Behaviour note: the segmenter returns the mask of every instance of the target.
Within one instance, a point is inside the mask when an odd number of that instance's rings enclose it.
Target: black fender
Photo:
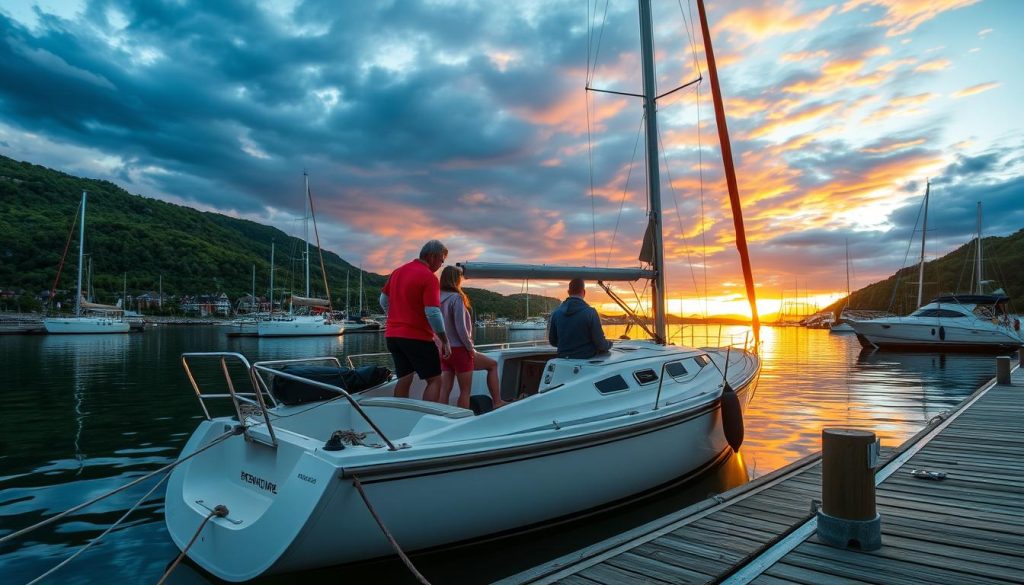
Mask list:
[[[744,439],[744,429],[743,414],[739,397],[731,386],[726,382],[721,399],[721,414],[724,434],[729,444],[732,448],[734,452],[738,452]]]

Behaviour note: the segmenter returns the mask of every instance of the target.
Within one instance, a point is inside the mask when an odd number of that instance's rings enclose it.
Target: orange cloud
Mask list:
[[[951,95],[956,98],[962,98],[982,93],[1000,86],[1001,82],[989,82],[985,83],[979,84],[958,91]]]
[[[792,53],[786,53],[781,56],[780,61],[787,63],[800,62],[818,59],[828,58],[830,55],[829,51],[821,50],[815,51],[804,51]]]
[[[727,31],[743,37],[751,42],[759,41],[775,36],[798,32],[815,28],[828,18],[834,11],[836,7],[828,7],[815,11],[800,13],[797,3],[792,0],[788,0],[780,6],[772,3],[761,6],[746,7],[730,12],[714,27],[713,37],[722,31]]]
[[[923,106],[937,96],[933,93],[924,93],[911,96],[904,96],[891,99],[888,103],[871,114],[863,120],[863,124],[869,124],[876,123],[897,116],[908,116],[920,114],[924,111]]]
[[[976,4],[979,0],[848,0],[842,7],[843,13],[853,10],[860,7],[873,6],[882,7],[885,11],[885,15],[873,23],[876,26],[887,27],[887,36],[897,36],[911,32],[923,23],[936,17],[941,13]]]
[[[922,145],[926,142],[923,138],[913,140],[897,142],[890,142],[879,146],[862,148],[861,152],[872,154],[886,154]]]
[[[937,59],[923,63],[914,69],[915,72],[928,72],[941,71],[949,68],[953,63],[947,59]]]

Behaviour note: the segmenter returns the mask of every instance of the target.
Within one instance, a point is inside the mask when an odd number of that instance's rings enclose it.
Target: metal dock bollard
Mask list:
[[[850,548],[866,551],[876,550],[881,547],[881,519],[876,510],[874,470],[878,463],[879,443],[874,433],[861,430],[827,428],[822,430],[822,507],[817,513],[817,536],[825,543],[836,548]]]
[[[1011,361],[1009,356],[998,356],[996,359],[997,370],[996,381],[998,385],[1009,385],[1011,382],[1010,369],[1011,371],[1010,363]]]

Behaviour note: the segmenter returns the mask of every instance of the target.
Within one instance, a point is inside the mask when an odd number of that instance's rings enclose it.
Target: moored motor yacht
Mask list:
[[[938,349],[976,351],[1011,351],[1024,345],[1019,317],[1009,314],[1006,308],[1009,299],[1004,295],[962,294],[939,296],[906,317],[892,317],[850,322],[864,348]]]

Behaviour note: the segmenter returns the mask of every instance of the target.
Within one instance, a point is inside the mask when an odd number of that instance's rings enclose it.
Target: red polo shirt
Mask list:
[[[426,264],[418,260],[413,260],[393,271],[383,289],[383,293],[387,295],[389,303],[386,325],[385,336],[429,341],[433,340],[433,332],[425,315],[425,307],[440,305],[440,293],[439,282]]]

